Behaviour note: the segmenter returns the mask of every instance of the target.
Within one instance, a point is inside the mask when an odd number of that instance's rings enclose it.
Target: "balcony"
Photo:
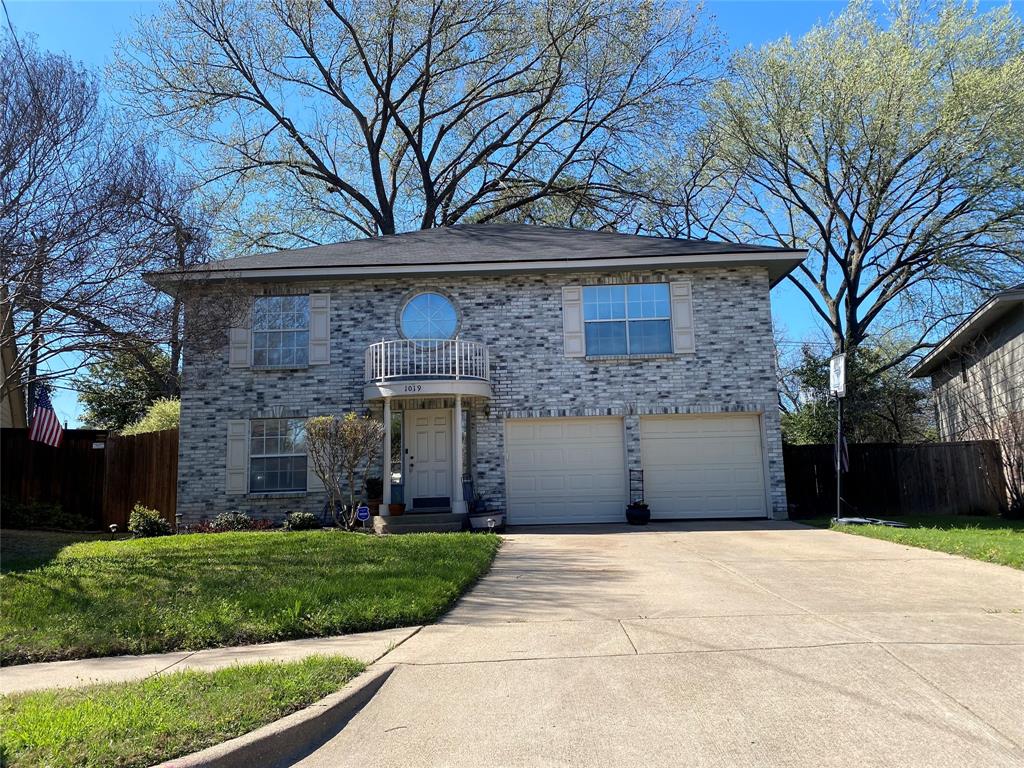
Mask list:
[[[491,397],[489,351],[483,343],[458,339],[425,340],[383,340],[367,348],[364,355],[364,397],[368,400],[390,397],[417,397],[451,395]]]

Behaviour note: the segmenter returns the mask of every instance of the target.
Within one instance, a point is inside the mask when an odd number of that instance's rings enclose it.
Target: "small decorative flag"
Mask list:
[[[30,440],[41,442],[56,448],[60,446],[63,435],[63,430],[51,403],[48,391],[45,387],[40,386],[37,390],[35,407],[33,413],[30,435]]]

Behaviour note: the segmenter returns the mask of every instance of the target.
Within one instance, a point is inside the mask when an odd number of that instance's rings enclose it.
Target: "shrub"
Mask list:
[[[216,532],[239,531],[254,530],[254,520],[247,514],[240,511],[230,511],[221,513],[215,516],[211,525],[212,529]]]
[[[95,522],[89,517],[64,510],[60,504],[33,501],[21,502],[5,498],[0,503],[0,521],[5,528],[18,529],[44,529],[87,530],[96,528]]]
[[[312,513],[299,511],[289,514],[286,518],[286,527],[290,530],[298,531],[319,528],[321,524],[317,516]]]
[[[150,537],[168,535],[172,533],[170,524],[164,520],[158,511],[146,507],[140,503],[136,503],[130,514],[128,528],[136,537]]]
[[[180,400],[168,398],[160,398],[153,402],[141,418],[125,427],[120,433],[124,435],[134,435],[178,428],[180,420]]]
[[[180,532],[193,533],[217,533],[243,531],[266,531],[276,527],[274,521],[263,519],[253,519],[245,513],[238,511],[219,513],[213,520],[203,520],[183,526]]]

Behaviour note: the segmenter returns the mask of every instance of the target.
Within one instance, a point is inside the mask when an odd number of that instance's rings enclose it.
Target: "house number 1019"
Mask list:
[[[404,386],[404,392],[418,392],[422,390],[422,385],[418,384],[408,384]]]

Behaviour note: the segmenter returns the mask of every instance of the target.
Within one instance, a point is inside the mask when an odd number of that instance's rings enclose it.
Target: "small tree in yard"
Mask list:
[[[380,457],[385,425],[379,420],[349,412],[342,417],[332,416],[321,416],[308,419],[306,423],[306,437],[307,453],[316,474],[328,491],[330,506],[336,522],[340,522],[349,530],[355,526],[356,500],[356,489],[365,487],[366,478],[371,468]],[[348,501],[342,520],[338,521],[337,505],[344,497],[346,488]]]

